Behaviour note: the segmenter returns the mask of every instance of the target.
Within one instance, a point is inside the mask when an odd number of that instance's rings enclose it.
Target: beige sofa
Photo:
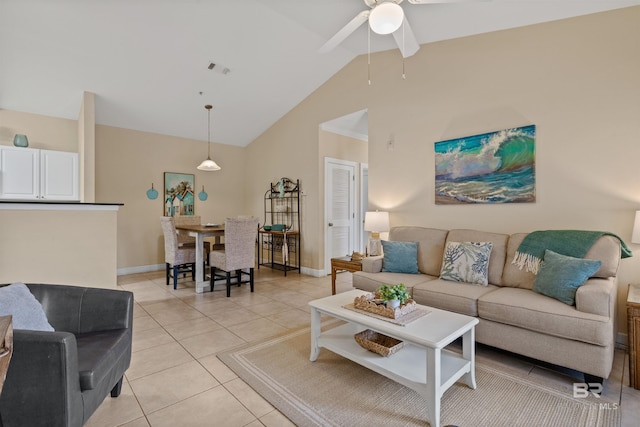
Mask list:
[[[614,353],[617,288],[617,273],[621,256],[620,241],[612,236],[601,236],[587,253],[584,258],[601,260],[601,267],[576,293],[576,304],[572,306],[532,291],[536,276],[511,264],[515,253],[527,233],[509,235],[471,230],[444,230],[410,226],[392,228],[389,235],[391,241],[418,242],[418,267],[420,274],[411,274],[382,272],[383,257],[368,257],[363,262],[363,271],[354,273],[353,286],[359,289],[374,291],[383,284],[404,283],[417,303],[477,317],[480,321],[476,329],[476,341],[491,346],[583,372],[591,382],[607,378],[611,371]],[[439,279],[443,253],[447,241],[456,242],[493,242],[488,271],[489,285],[485,286],[448,281]]]

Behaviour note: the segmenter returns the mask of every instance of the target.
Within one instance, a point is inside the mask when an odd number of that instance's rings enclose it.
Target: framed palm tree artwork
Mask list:
[[[195,179],[193,174],[185,174],[181,173],[165,172],[164,175],[164,216],[179,216],[177,215],[191,216],[195,215],[194,193],[195,183]]]

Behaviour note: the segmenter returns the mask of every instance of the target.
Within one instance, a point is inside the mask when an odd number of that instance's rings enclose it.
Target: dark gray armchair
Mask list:
[[[48,320],[55,332],[14,330],[14,351],[0,400],[0,415],[4,426],[82,426],[94,412],[110,392],[113,398],[120,394],[124,373],[130,364],[132,340],[133,293],[125,291],[59,285],[27,284],[31,292],[42,305]]]

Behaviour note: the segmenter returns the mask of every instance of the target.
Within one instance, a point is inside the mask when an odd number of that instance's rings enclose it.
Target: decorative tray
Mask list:
[[[418,307],[414,300],[410,299],[396,309],[389,308],[382,304],[381,300],[378,298],[378,294],[369,293],[361,296],[354,299],[354,306],[355,308],[375,314],[393,319],[397,319],[413,311]]]
[[[404,342],[369,329],[367,329],[354,335],[355,340],[359,345],[367,350],[374,352],[385,357],[387,357],[395,353],[399,350],[404,347]]]

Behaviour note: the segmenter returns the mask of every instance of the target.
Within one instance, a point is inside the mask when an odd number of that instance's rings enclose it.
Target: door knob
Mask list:
[[[333,225],[333,223],[329,222],[328,225],[330,227],[334,226]]]

